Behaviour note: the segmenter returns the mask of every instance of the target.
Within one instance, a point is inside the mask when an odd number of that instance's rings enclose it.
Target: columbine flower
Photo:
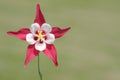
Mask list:
[[[40,6],[41,5],[37,4],[36,9],[36,17],[33,24],[31,25],[30,29],[26,28],[23,28],[16,32],[11,31],[7,32],[8,34],[16,37],[22,40],[26,40],[28,43],[29,44],[27,50],[26,55],[26,59],[24,63],[24,67],[25,66],[35,57],[42,51],[47,56],[51,59],[52,59],[52,60],[57,67],[58,65],[57,58],[57,54],[56,49],[53,44],[56,38],[62,37],[70,28],[70,27],[63,29],[61,29],[57,27],[52,27],[48,24],[46,22],[42,13],[40,9]]]

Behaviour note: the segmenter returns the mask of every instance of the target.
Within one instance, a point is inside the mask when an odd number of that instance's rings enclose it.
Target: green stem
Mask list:
[[[38,71],[40,79],[41,80],[42,80],[42,72],[41,74],[40,69],[39,58],[39,53],[38,55]]]

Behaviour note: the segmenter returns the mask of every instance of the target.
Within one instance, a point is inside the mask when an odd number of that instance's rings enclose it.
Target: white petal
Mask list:
[[[41,51],[42,51],[46,49],[46,46],[45,42],[41,43],[38,43],[38,41],[35,45],[35,49]]]
[[[46,37],[47,35],[47,40],[44,41],[48,44],[53,44],[55,40],[55,36],[52,34],[47,34]]]
[[[38,23],[35,23],[31,25],[30,30],[33,35],[34,33],[35,35],[36,31],[40,30],[40,27]]]
[[[26,35],[26,40],[29,44],[33,44],[37,42],[34,40],[34,35],[30,33]]]
[[[41,28],[43,30],[47,33],[51,32],[52,28],[51,25],[50,25],[46,23],[44,23]]]

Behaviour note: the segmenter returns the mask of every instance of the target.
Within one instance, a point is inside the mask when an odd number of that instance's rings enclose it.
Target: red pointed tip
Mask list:
[[[42,12],[40,6],[40,4],[37,4],[36,7],[36,16],[34,22],[35,23],[39,23],[37,24],[41,25],[46,22],[45,21],[45,20]]]
[[[71,28],[72,27],[68,27],[67,30],[70,30]]]
[[[7,32],[8,35],[11,35],[11,32]]]
[[[57,63],[56,61],[55,66],[58,67],[58,62]]]
[[[71,27],[68,28],[71,29]]]
[[[9,34],[9,32],[5,32],[8,34]]]
[[[26,68],[27,64],[26,59],[24,63],[24,68]]]
[[[53,60],[55,66],[58,67],[58,63],[57,56],[55,60]]]
[[[14,34],[15,32],[10,31],[6,33],[9,35],[14,36]]]
[[[36,5],[36,9],[39,8],[40,8],[40,4],[39,3]]]
[[[26,65],[24,65],[24,68],[26,68]]]

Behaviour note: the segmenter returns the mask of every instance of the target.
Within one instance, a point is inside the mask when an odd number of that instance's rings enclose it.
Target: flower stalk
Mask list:
[[[40,67],[39,60],[40,62],[39,57],[39,53],[38,55],[38,72],[40,79],[41,80],[42,80],[42,74],[40,70]]]

